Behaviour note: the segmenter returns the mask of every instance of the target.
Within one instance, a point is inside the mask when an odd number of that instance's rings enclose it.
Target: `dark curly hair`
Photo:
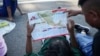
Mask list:
[[[49,47],[47,49],[45,53],[45,56],[73,56],[72,53],[70,46],[67,40],[66,40],[59,39],[63,37],[53,37],[55,38],[51,38],[51,42]]]

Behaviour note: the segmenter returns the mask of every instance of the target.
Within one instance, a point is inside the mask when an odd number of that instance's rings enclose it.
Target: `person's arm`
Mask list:
[[[22,12],[18,5],[17,4],[17,8],[21,15],[24,15],[26,13],[22,13]]]
[[[8,20],[11,21],[13,20],[11,8],[10,6],[7,6],[7,10],[8,16],[9,17]]]
[[[17,8],[21,15],[22,15],[26,14],[22,12],[18,4],[18,0],[17,2]]]
[[[66,11],[68,12],[68,17],[75,16],[79,14],[83,14],[82,11],[83,10],[70,10]]]
[[[78,45],[75,37],[74,28],[74,21],[70,19],[69,20],[69,21],[67,25],[68,30],[70,35],[71,46],[77,48],[78,48]]]
[[[26,48],[26,53],[28,54],[32,53],[32,41],[31,36],[32,38],[31,33],[32,32],[34,27],[35,27],[35,25],[31,26],[30,27],[29,23],[27,23],[27,35]]]

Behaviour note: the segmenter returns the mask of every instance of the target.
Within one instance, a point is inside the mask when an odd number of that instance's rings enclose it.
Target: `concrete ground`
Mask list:
[[[13,31],[8,34],[7,33],[4,37],[8,47],[8,51],[7,55],[10,56],[23,56],[25,53],[26,37],[26,27],[27,17],[28,19],[27,15],[25,15],[21,16],[17,10],[14,18],[16,18],[14,20],[17,25]],[[64,7],[68,9],[80,9],[75,5],[77,4],[71,1],[55,1],[57,2],[53,1],[54,2],[50,1],[52,2],[38,2],[36,3],[37,2],[33,3],[20,4],[20,6],[21,10],[26,13],[31,12],[43,10],[48,10],[57,8],[59,6]],[[83,15],[77,15],[79,16],[72,17],[75,21],[75,22],[83,25],[88,26],[91,28],[91,34],[93,35],[96,31],[96,30],[92,28],[85,22],[84,17]],[[38,41],[33,43],[33,48],[34,50],[32,51],[37,52],[40,50],[41,45],[41,41]]]

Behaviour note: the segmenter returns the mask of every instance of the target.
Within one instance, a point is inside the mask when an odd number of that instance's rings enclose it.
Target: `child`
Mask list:
[[[26,49],[26,53],[28,53],[24,56],[81,56],[81,54],[79,50],[78,51],[78,46],[76,41],[74,37],[72,38],[71,39],[71,45],[68,43],[65,36],[58,36],[48,39],[45,40],[43,46],[39,52],[38,54],[32,53],[32,41],[31,36],[32,38],[31,33],[33,31],[34,31],[35,24],[33,27],[29,25],[27,25],[27,36]],[[71,27],[72,27],[72,26],[71,25]],[[72,29],[71,28],[71,30],[72,30]]]
[[[16,10],[16,7],[22,15],[23,14],[18,6],[17,0],[3,0],[3,5],[0,9],[0,17],[8,17],[8,20],[10,21],[14,20],[13,19],[14,14]]]
[[[83,13],[81,14],[84,14],[85,18],[87,23],[93,27],[96,27],[94,28],[98,29],[98,31],[95,35],[93,41],[93,46],[92,44],[93,52],[93,56],[100,56],[100,42],[99,44],[100,40],[100,0],[79,0],[79,4],[82,8],[82,11],[79,11]],[[76,15],[79,13],[74,13],[78,11],[69,11],[70,16]]]
[[[7,52],[7,47],[4,39],[0,34],[0,56],[6,56]]]

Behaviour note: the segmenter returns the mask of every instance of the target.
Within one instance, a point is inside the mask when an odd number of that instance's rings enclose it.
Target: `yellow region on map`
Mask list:
[[[4,27],[9,25],[10,24],[6,21],[2,21],[4,22],[0,22],[0,28]]]
[[[60,21],[56,24],[53,20],[52,15],[53,17],[53,13],[51,11],[47,11],[45,12],[40,12],[39,14],[48,25],[57,26],[62,26],[61,23],[61,21]]]

